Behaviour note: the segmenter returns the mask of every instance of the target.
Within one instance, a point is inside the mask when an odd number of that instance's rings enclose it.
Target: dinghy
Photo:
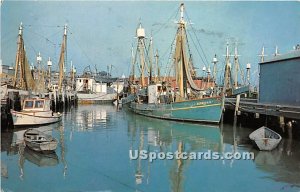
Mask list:
[[[272,130],[264,126],[256,130],[249,135],[249,138],[254,141],[260,150],[269,151],[270,151],[277,147],[280,142],[282,138],[279,134]]]
[[[50,135],[48,135],[36,129],[33,129],[31,128],[24,132],[24,139],[26,146],[35,151],[42,152],[50,152],[54,151],[57,147],[58,141]]]

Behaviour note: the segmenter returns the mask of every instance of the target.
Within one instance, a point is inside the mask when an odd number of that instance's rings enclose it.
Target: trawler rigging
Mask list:
[[[26,54],[26,52],[23,37],[23,27],[22,22],[19,27],[18,42],[15,66],[15,75],[13,81],[13,85],[16,89],[17,88],[25,90],[34,90],[35,88],[35,83],[33,77],[31,73],[30,68]]]
[[[63,41],[61,47],[60,59],[59,60],[59,74],[58,89],[59,93],[61,93],[63,89],[63,84],[65,76],[64,71],[65,73],[65,64],[67,63],[66,59],[67,49],[67,25],[64,26],[64,30]]]
[[[193,63],[190,51],[188,55],[189,48],[186,30],[186,23],[184,19],[184,4],[180,4],[180,20],[177,22],[178,26],[175,39],[175,45],[173,57],[173,65],[175,69],[175,79],[176,83],[175,87],[171,77],[164,82],[159,82],[155,84],[150,84],[144,89],[137,93],[137,99],[133,102],[131,104],[130,108],[135,112],[142,115],[165,119],[187,121],[214,123],[219,123],[221,116],[221,99],[219,96],[215,97],[211,97],[212,94],[206,95],[205,90],[198,87],[193,78],[195,75]],[[173,83],[173,87],[169,85]]]

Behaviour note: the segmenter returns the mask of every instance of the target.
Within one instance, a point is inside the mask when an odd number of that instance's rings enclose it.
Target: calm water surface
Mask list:
[[[300,191],[300,146],[299,141],[284,139],[276,150],[269,152],[261,152],[252,147],[248,140],[248,136],[252,129],[230,125],[211,126],[187,123],[182,123],[153,119],[133,114],[125,110],[118,110],[113,106],[80,106],[65,113],[61,123],[40,128],[52,131],[53,136],[59,140],[59,145],[55,154],[43,155],[31,151],[19,144],[21,140],[22,130],[18,129],[13,132],[2,132],[1,141],[1,165],[2,169],[1,188],[5,191],[37,192],[48,191],[54,192],[59,191],[176,191],[258,191]],[[129,149],[135,150],[142,149],[154,152],[174,152],[179,149],[190,152],[204,152],[209,150],[217,152],[255,152],[255,160],[156,160],[150,164],[148,160],[129,160]]]

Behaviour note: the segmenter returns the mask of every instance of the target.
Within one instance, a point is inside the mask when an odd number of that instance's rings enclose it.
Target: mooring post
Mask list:
[[[236,116],[240,113],[238,113],[239,109],[240,99],[240,95],[239,93],[236,97],[236,101],[235,110],[234,116]]]

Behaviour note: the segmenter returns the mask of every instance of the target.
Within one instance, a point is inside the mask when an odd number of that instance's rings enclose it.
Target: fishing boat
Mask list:
[[[88,76],[81,76],[83,77],[78,77],[76,80],[76,88],[78,100],[79,105],[80,104],[96,104],[107,103],[111,103],[115,100],[117,96],[117,92],[111,87],[107,86],[107,83],[101,82],[97,82],[94,77]]]
[[[48,135],[36,129],[33,129],[31,128],[24,132],[24,140],[27,147],[35,151],[42,152],[49,152],[54,151],[57,147],[58,141],[50,135]]]
[[[270,151],[276,148],[280,142],[282,138],[279,134],[272,130],[264,126],[256,130],[249,135],[249,138],[255,142],[257,146],[260,150]]]
[[[50,104],[51,100],[47,98],[42,98],[44,99],[38,98],[33,98],[31,99],[25,99],[23,103],[23,109],[20,111],[16,111],[12,109],[11,110],[14,126],[20,126],[37,125],[41,125],[54,123],[60,121],[61,121],[61,116],[62,116],[59,112],[57,113],[53,112],[50,108]]]
[[[180,6],[180,10],[181,16],[178,22],[178,27],[174,45],[176,45],[174,51],[173,66],[175,66],[175,73],[176,87],[169,86],[167,82],[158,82],[150,84],[145,87],[143,81],[144,77],[142,76],[141,81],[142,81],[141,85],[144,91],[139,92],[135,101],[130,103],[130,107],[135,113],[151,117],[163,119],[208,123],[219,123],[222,115],[222,97],[216,94],[206,94],[209,92],[203,88],[199,88],[195,81],[195,72],[192,60],[191,55],[188,51],[188,45],[186,27],[186,23],[184,19],[184,5],[183,2]]]

